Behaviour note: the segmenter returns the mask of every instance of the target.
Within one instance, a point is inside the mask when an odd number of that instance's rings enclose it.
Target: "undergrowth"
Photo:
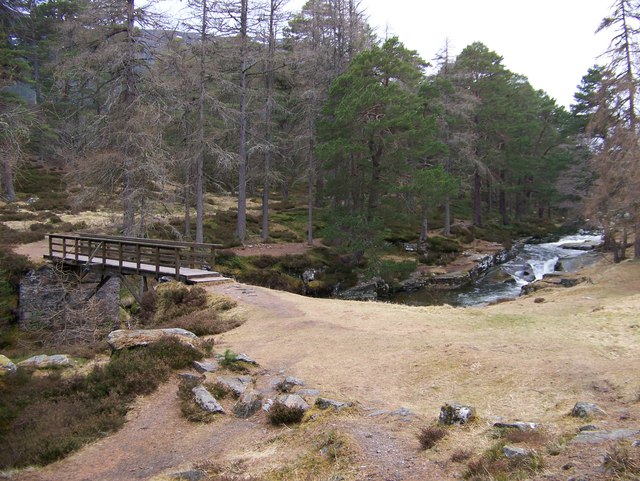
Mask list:
[[[149,327],[163,327],[182,328],[192,332],[198,336],[221,334],[239,326],[245,321],[239,317],[226,314],[226,311],[233,309],[237,304],[234,300],[225,296],[208,294],[202,287],[188,287],[182,284],[173,282],[159,286],[157,291],[149,290],[144,294],[138,315],[143,325]]]
[[[352,479],[350,473],[353,469],[354,465],[355,452],[352,440],[344,433],[336,429],[313,431],[305,430],[294,432],[293,436],[301,439],[289,441],[303,448],[302,453],[294,460],[280,468],[268,473],[265,478],[274,481],[325,480],[337,480]]]
[[[517,429],[500,429],[494,432],[494,436],[498,438],[496,442],[480,456],[470,461],[464,474],[464,479],[475,481],[516,481],[528,479],[535,473],[541,470],[544,465],[542,456],[537,451],[546,443],[546,435],[538,431],[521,431]],[[508,444],[514,444],[526,446],[529,451],[527,455],[507,458],[502,449]]]
[[[304,411],[302,408],[285,406],[285,404],[276,401],[269,410],[268,417],[270,423],[275,426],[296,424],[301,422],[304,416]]]
[[[445,437],[447,433],[446,429],[439,426],[428,426],[421,429],[420,433],[418,434],[418,438],[420,445],[423,450],[427,450],[433,448],[439,441]]]
[[[167,379],[172,370],[190,366],[193,361],[202,359],[202,353],[173,339],[166,339],[147,347],[124,350],[114,354],[105,366],[97,366],[86,376],[63,377],[59,371],[50,372],[43,376],[35,376],[29,370],[19,369],[16,375],[0,383],[0,436],[6,449],[0,450],[0,467],[4,469],[47,464],[57,460],[87,443],[121,427],[130,404],[137,395],[150,394],[161,383]]]

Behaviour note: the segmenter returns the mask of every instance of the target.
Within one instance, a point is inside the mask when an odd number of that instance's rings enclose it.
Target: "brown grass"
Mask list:
[[[445,437],[447,433],[447,429],[437,426],[428,426],[423,428],[422,428],[418,436],[418,438],[420,445],[423,450],[428,450],[435,446],[439,441]]]

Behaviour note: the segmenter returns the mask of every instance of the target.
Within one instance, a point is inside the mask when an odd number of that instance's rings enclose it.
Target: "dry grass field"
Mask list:
[[[172,381],[151,396],[140,399],[122,430],[47,468],[23,471],[9,476],[9,480],[82,480],[171,479],[167,474],[203,465],[213,480],[425,480],[470,479],[602,480],[638,478],[633,469],[612,472],[603,468],[605,455],[616,450],[615,442],[584,445],[570,442],[582,425],[591,423],[602,429],[640,429],[640,262],[628,261],[616,266],[604,263],[585,273],[591,281],[569,289],[544,290],[511,302],[480,308],[420,307],[311,298],[234,283],[208,289],[239,299],[238,314],[248,319],[242,326],[216,338],[216,349],[246,353],[259,362],[258,388],[281,374],[294,375],[325,396],[354,403],[354,407],[336,415],[314,410],[299,427],[269,427],[262,414],[247,421],[226,416],[208,425],[191,424],[180,417],[175,395],[177,381]],[[496,447],[494,422],[514,420],[542,423],[540,435],[515,439],[516,444],[535,449],[536,469],[508,466],[504,475],[473,473],[466,465]],[[469,425],[447,429],[447,436],[428,451],[422,451],[417,437],[421,428],[435,424],[441,406],[450,400],[476,407],[478,419]],[[586,421],[567,416],[576,401],[596,402],[608,415]],[[394,413],[402,407],[411,412]]]

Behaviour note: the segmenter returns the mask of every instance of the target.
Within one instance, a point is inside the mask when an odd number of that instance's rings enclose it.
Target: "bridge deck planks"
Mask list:
[[[157,275],[156,265],[142,263],[138,266],[136,262],[122,261],[122,267],[119,260],[111,259],[105,259],[95,256],[91,258],[91,263],[88,263],[88,256],[84,255],[77,255],[77,261],[75,254],[67,254],[64,256],[58,252],[54,252],[49,255],[43,256],[49,260],[60,260],[67,264],[78,265],[86,265],[88,269],[97,270],[111,270],[127,274]],[[219,282],[224,282],[232,280],[222,276],[217,272],[201,269],[197,269],[184,267],[180,267],[178,275],[183,282],[190,283]],[[160,275],[171,277],[176,277],[176,267],[159,266],[158,270]]]

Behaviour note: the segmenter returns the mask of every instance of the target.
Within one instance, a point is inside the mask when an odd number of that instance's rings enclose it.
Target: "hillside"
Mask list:
[[[637,313],[640,308],[640,263],[628,262],[617,265],[602,265],[587,273],[593,281],[567,290],[541,291],[534,296],[484,308],[417,307],[304,298],[293,294],[234,284],[214,288],[236,298],[247,321],[240,327],[216,338],[216,348],[245,352],[260,363],[258,386],[281,374],[294,375],[332,399],[354,402],[356,406],[336,415],[318,412],[298,427],[269,428],[261,413],[244,422],[225,415],[208,424],[193,424],[181,419],[175,394],[177,381],[172,380],[150,396],[139,400],[124,429],[47,468],[8,475],[8,479],[28,481],[154,479],[175,479],[162,476],[198,467],[212,474],[207,479],[351,479],[435,480],[458,479],[481,454],[495,448],[497,434],[492,423],[518,421],[541,423],[539,434],[520,436],[515,444],[536,449],[536,470],[508,465],[503,479],[587,479],[592,480],[634,479],[633,464],[627,464],[627,473],[602,470],[605,453],[621,453],[613,440],[589,444],[572,442],[580,426],[593,423],[600,430],[629,429],[640,436],[639,385],[633,374],[640,369]],[[423,427],[435,424],[441,405],[451,400],[476,407],[479,420],[467,426],[447,428],[447,436],[429,451],[420,451],[417,435]],[[595,402],[608,414],[588,420],[567,416],[577,401]],[[335,456],[326,455],[326,446],[333,446]]]

